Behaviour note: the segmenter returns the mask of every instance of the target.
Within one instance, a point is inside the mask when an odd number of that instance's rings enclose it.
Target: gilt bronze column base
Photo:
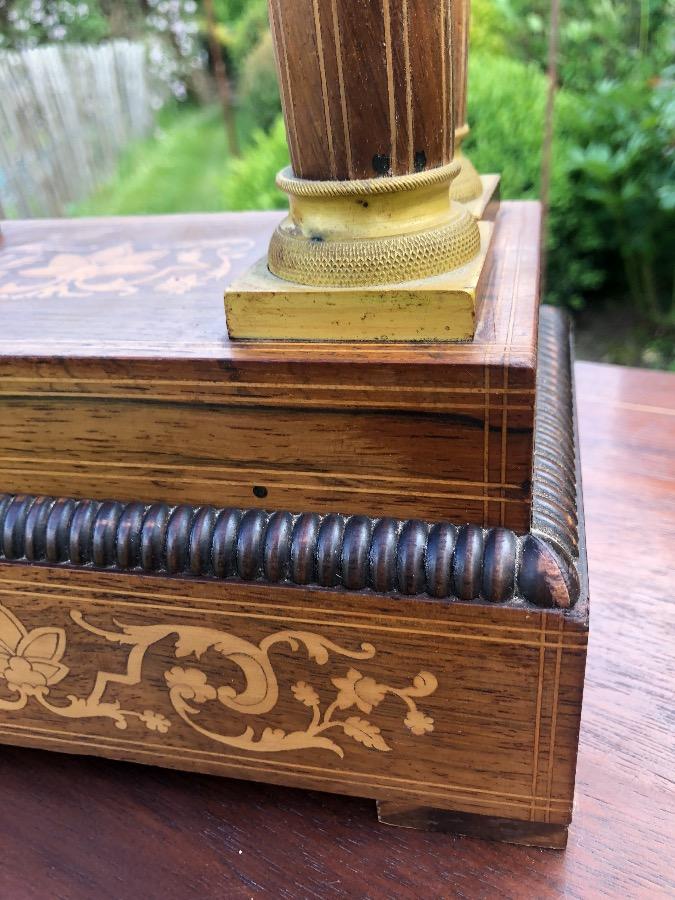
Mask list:
[[[462,145],[470,130],[466,124],[455,130],[455,154],[453,162],[460,165],[459,175],[451,182],[450,193],[451,199],[463,205],[478,220],[494,221],[498,212],[500,200],[500,176],[496,174],[479,175],[472,162],[462,151]]]
[[[476,308],[492,231],[491,224],[479,225],[470,211],[450,198],[449,188],[460,167],[455,163],[407,176],[350,181],[313,181],[296,178],[290,168],[281,172],[276,183],[290,198],[290,213],[274,232],[267,256],[228,289],[225,297],[229,335],[234,339],[314,340],[321,341],[468,341],[474,337]]]
[[[469,126],[465,124],[455,129],[455,153],[453,162],[459,165],[459,173],[451,184],[450,193],[452,199],[463,204],[476,200],[480,197],[483,191],[483,185],[480,177],[472,162],[463,152],[462,145],[470,131]]]

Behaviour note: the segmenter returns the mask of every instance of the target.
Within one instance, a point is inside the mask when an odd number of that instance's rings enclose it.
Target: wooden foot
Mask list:
[[[552,849],[565,849],[568,835],[568,826],[558,824],[530,822],[465,813],[422,806],[403,801],[379,800],[377,804],[379,822],[385,824],[420,830],[451,833],[521,845]]]

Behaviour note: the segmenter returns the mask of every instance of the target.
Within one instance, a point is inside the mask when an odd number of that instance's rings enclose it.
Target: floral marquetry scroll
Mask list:
[[[350,650],[312,631],[277,631],[256,644],[225,631],[177,624],[127,625],[116,622],[118,630],[110,631],[94,625],[77,610],[69,612],[73,625],[104,641],[130,648],[125,673],[98,671],[89,695],[66,694],[65,701],[51,699],[50,689],[69,677],[70,669],[62,662],[67,646],[66,629],[43,627],[29,631],[9,609],[0,605],[0,712],[20,712],[32,701],[54,716],[72,719],[110,719],[122,731],[135,719],[160,735],[168,733],[178,719],[204,737],[219,744],[262,754],[307,749],[330,751],[343,759],[346,747],[336,741],[339,734],[370,749],[384,752],[392,750],[378,725],[367,717],[389,695],[401,701],[405,710],[404,726],[414,735],[421,736],[434,730],[434,720],[417,707],[416,700],[432,695],[439,684],[435,676],[422,670],[409,685],[398,687],[385,684],[353,667],[329,681],[333,699],[324,705],[314,684],[301,680],[288,686],[280,685],[270,653],[275,646],[286,645],[294,654],[302,648],[311,660],[323,667],[332,656],[365,661],[375,658],[376,648],[363,642],[358,650]],[[168,638],[174,638],[175,659],[195,660],[192,665],[170,667],[162,675],[175,720],[151,709],[125,709],[116,697],[113,686],[135,687],[143,683],[146,659],[154,647]],[[264,716],[275,709],[284,690],[307,709],[310,720],[303,729],[287,730],[265,724]],[[197,720],[205,705],[213,703],[254,722],[237,735],[207,729]],[[239,690],[223,676],[220,684],[199,668],[199,660],[210,649],[239,668],[244,686]]]
[[[2,270],[0,274],[0,299],[22,298],[57,299],[71,298],[86,300],[98,296],[114,294],[120,297],[155,294],[182,295],[197,289],[217,285],[229,276],[233,261],[246,256],[254,246],[252,240],[243,239],[205,240],[173,248],[159,245],[142,247],[127,240],[104,248],[77,252],[55,252],[48,246],[31,244],[4,251]]]
[[[0,562],[0,743],[119,759],[386,801],[404,801],[475,814],[566,825],[570,818],[577,728],[587,640],[586,617],[581,607],[570,613],[525,611],[520,603],[471,605],[364,590],[339,593],[308,586],[181,578]]]

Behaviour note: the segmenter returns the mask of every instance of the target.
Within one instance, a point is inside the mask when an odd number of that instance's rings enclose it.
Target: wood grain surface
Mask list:
[[[226,285],[265,251],[278,214],[237,214],[116,219],[93,221],[6,223],[0,262],[0,481],[3,491],[97,498],[139,499],[305,511],[333,511],[436,520],[464,521],[528,531],[530,514],[530,485],[538,309],[539,205],[525,202],[502,206],[475,342],[466,344],[347,344],[228,341],[222,299]]]
[[[139,496],[131,502],[0,493],[0,560],[111,571],[224,579],[261,580],[271,585],[284,582],[332,589],[369,590],[468,601],[531,603],[536,607],[568,609],[587,596],[584,561],[579,562],[580,539],[578,502],[579,471],[574,409],[570,320],[560,311],[547,306],[541,314],[536,396],[535,448],[532,475],[532,515],[528,533],[520,535],[500,526],[487,530],[466,522],[467,512],[461,509],[457,524],[374,517],[333,512],[323,516],[310,510],[296,515],[288,510],[243,509],[177,504],[175,486],[166,492],[167,502],[148,504]],[[266,487],[253,487],[253,494],[264,501]],[[20,435],[10,421],[8,443]]]
[[[309,389],[312,383],[326,385],[319,372],[343,371],[345,383],[353,385],[363,371],[373,372],[374,385],[396,388],[413,361],[420,370],[414,386],[442,387],[448,383],[447,367],[470,369],[457,384],[467,390],[481,384],[486,364],[494,375],[510,364],[517,380],[513,387],[527,388],[527,372],[532,369],[537,321],[538,260],[539,204],[533,201],[502,202],[489,282],[474,342],[461,344],[386,344],[255,342],[229,342],[223,310],[223,290],[267,252],[271,234],[284,215],[277,212],[194,214],[88,219],[3,221],[3,242],[0,246],[0,299],[3,319],[0,334],[0,356],[44,365],[57,354],[74,374],[87,365],[112,382],[120,367],[113,360],[132,361],[139,372],[167,377],[166,364],[184,376],[230,385],[235,381],[232,368],[244,367],[262,378],[273,360],[279,387]],[[187,393],[200,395],[200,380]]]
[[[675,822],[672,782],[673,755],[672,692],[675,669],[673,646],[672,551],[675,539],[675,413],[673,376],[581,364],[577,369],[593,615],[574,820],[565,854],[378,826],[372,802],[39,752],[4,748],[0,757],[2,788],[0,895],[20,900],[112,898],[303,897],[671,897],[675,891],[672,839]]]
[[[0,685],[0,743],[98,755],[194,771],[378,799],[391,799],[513,820],[567,825],[571,817],[578,732],[588,631],[583,607],[566,614],[501,606],[435,602],[425,599],[344,591],[338,603],[330,592],[297,587],[204,582],[4,564],[0,565],[0,632],[5,645],[12,647],[11,622],[28,632]]]

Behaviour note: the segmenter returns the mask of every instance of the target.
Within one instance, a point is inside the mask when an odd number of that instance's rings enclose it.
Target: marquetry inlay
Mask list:
[[[329,680],[335,699],[324,705],[313,685],[303,680],[280,687],[270,652],[276,645],[286,644],[294,654],[302,648],[319,667],[327,663],[331,655],[364,662],[376,656],[375,646],[363,642],[358,650],[350,650],[315,632],[288,630],[274,632],[255,644],[234,634],[211,628],[173,624],[126,625],[117,621],[114,632],[95,625],[78,610],[69,611],[73,628],[81,628],[104,641],[129,648],[125,673],[96,671],[92,690],[85,696],[68,694],[65,702],[51,700],[50,689],[68,678],[70,670],[62,661],[67,648],[67,631],[61,627],[42,626],[29,631],[7,607],[0,605],[0,712],[19,712],[34,702],[53,717],[72,719],[109,719],[117,729],[126,730],[134,721],[161,735],[172,729],[171,719],[153,709],[125,709],[115,697],[115,685],[133,687],[143,684],[146,658],[157,644],[171,637],[176,659],[186,663],[169,667],[162,675],[175,716],[200,735],[222,745],[260,753],[273,753],[306,749],[329,751],[342,758],[346,752],[336,735],[352,739],[366,748],[386,752],[392,750],[376,724],[366,717],[389,695],[399,698],[405,709],[404,725],[415,736],[433,732],[434,720],[417,707],[416,700],[433,694],[439,683],[430,672],[420,671],[407,686],[397,687],[382,683],[351,666],[342,675]],[[276,708],[282,688],[308,710],[307,727],[293,731],[265,726],[264,716]],[[237,735],[208,730],[197,720],[204,704],[215,703],[254,722]],[[229,682],[212,684],[198,662],[209,649],[240,669],[245,683],[238,691]]]

